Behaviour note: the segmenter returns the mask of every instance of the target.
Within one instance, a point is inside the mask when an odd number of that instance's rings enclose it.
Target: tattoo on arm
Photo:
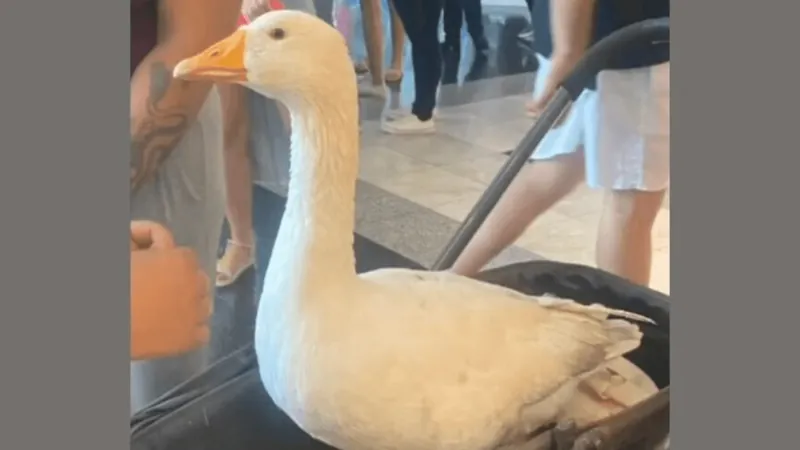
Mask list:
[[[154,62],[149,68],[150,88],[149,97],[146,103],[146,116],[132,132],[131,141],[131,186],[134,191],[147,179],[153,176],[155,172],[175,147],[183,136],[188,124],[188,119],[185,113],[179,108],[171,108],[164,102],[170,88],[175,87],[172,83],[183,83],[172,78],[172,71],[162,62]]]

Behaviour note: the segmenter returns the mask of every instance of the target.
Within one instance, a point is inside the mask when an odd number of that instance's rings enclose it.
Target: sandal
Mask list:
[[[226,287],[231,285],[237,281],[244,273],[255,265],[255,258],[252,245],[243,244],[232,240],[228,240],[223,256],[217,261],[216,287]],[[232,254],[234,248],[245,250],[247,254],[246,258],[240,263],[233,267]]]

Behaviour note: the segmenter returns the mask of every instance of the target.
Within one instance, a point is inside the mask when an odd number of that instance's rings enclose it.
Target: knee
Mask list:
[[[607,194],[605,208],[605,213],[614,223],[617,228],[628,231],[647,231],[651,230],[658,214],[662,203],[665,191],[647,192],[649,191],[624,190],[626,191],[612,191]]]

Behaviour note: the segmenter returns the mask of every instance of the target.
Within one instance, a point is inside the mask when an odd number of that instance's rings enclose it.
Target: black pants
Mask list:
[[[483,25],[481,0],[444,0],[444,20],[445,43],[450,46],[458,46],[460,42],[460,37],[463,22],[465,18],[467,29],[475,45],[478,49],[482,50],[486,42]]]
[[[403,24],[411,45],[415,90],[415,98],[411,112],[423,121],[431,119],[436,102],[436,93],[441,79],[442,65],[438,33],[438,26],[442,11],[443,0],[393,0],[398,15]]]

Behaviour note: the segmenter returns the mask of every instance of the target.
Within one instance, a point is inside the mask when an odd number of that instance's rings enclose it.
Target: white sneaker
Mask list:
[[[420,134],[430,134],[436,131],[433,117],[432,119],[425,121],[421,121],[417,116],[410,114],[390,121],[386,120],[382,121],[381,127],[384,132],[391,134],[401,135]]]
[[[407,109],[392,109],[386,110],[383,114],[383,120],[388,121],[393,121],[402,118],[411,114],[410,110],[406,108]],[[433,113],[433,118],[438,118],[439,114],[438,113],[438,108],[434,108]]]

